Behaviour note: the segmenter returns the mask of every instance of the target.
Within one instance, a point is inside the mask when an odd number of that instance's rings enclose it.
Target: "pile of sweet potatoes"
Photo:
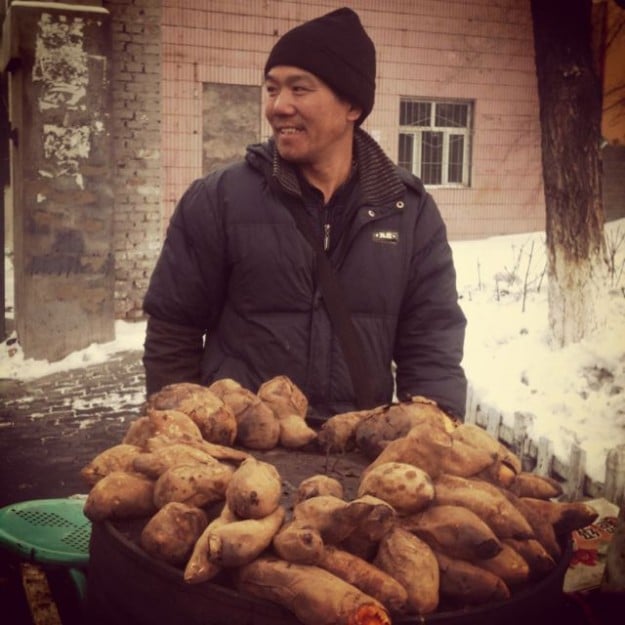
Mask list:
[[[519,457],[481,428],[452,420],[433,403],[423,398],[364,411],[334,415],[317,432],[306,423],[307,399],[286,376],[266,382],[255,395],[231,380],[220,380],[208,388],[190,384],[172,385],[149,397],[142,414],[130,426],[123,440],[98,454],[81,472],[90,489],[83,511],[93,521],[146,518],[139,542],[148,555],[179,568],[188,584],[224,578],[239,591],[279,603],[292,611],[301,623],[370,625],[387,624],[398,615],[422,616],[442,610],[506,600],[518,589],[548,576],[562,556],[562,545],[572,530],[591,524],[598,513],[585,503],[560,501],[561,489],[555,480],[523,471]],[[333,477],[315,474],[302,481],[290,501],[285,501],[282,478],[275,466],[254,456],[254,450],[268,450],[279,445],[293,450],[313,445],[329,454],[357,448],[368,462],[359,478],[357,493],[346,498],[342,484]]]

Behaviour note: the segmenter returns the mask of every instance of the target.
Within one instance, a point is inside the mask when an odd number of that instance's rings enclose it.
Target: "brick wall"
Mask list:
[[[161,195],[161,26],[161,0],[108,0],[102,3],[110,12],[112,25],[113,153],[113,185],[115,197],[114,236],[115,268],[115,318],[134,319],[142,317],[142,300],[162,242]]]

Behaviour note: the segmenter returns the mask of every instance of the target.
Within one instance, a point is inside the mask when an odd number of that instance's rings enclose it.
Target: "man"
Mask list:
[[[456,417],[465,414],[466,381],[461,365],[466,320],[458,305],[452,256],[439,210],[418,179],[396,167],[360,125],[373,108],[376,66],[374,46],[355,13],[345,7],[298,26],[276,41],[265,66],[266,116],[274,133],[271,141],[248,147],[245,160],[194,182],[179,201],[171,223],[143,305],[148,318],[144,360],[148,394],[167,384],[184,381],[208,384],[217,379],[232,378],[255,392],[266,379],[285,374],[306,394],[313,413],[323,418],[363,406],[349,368],[365,366],[367,405],[380,405],[415,395],[427,396]],[[338,277],[340,298],[348,307],[362,353],[346,357],[342,331],[328,313],[331,301],[320,273],[324,253]]]

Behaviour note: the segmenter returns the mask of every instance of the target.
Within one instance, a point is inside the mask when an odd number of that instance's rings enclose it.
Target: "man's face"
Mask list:
[[[354,123],[360,116],[361,110],[340,98],[322,81],[314,75],[297,67],[285,66],[275,66],[266,75],[265,86],[266,94],[265,115],[272,128],[278,151],[284,159],[303,165],[321,166],[325,163],[331,164],[345,149],[351,150]]]

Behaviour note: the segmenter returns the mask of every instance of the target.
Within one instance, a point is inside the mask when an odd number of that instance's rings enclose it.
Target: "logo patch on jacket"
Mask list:
[[[399,242],[399,231],[393,231],[387,230],[385,231],[377,231],[373,233],[373,241],[378,242],[396,244]]]

